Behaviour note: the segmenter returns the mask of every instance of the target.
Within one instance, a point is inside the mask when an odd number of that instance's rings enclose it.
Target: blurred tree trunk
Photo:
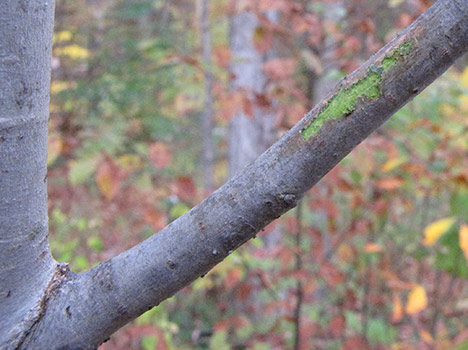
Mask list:
[[[0,18],[3,33],[0,37],[0,136],[0,332],[0,349],[94,350],[119,328],[160,303],[211,269],[273,220],[297,205],[298,200],[357,145],[399,109],[440,75],[468,49],[468,8],[465,0],[440,0],[411,26],[383,48],[330,92],[328,96],[284,136],[251,165],[245,168],[200,204],[156,234],[134,247],[86,272],[76,274],[69,271],[66,265],[55,263],[49,252],[48,243],[46,181],[46,160],[51,42],[53,18],[53,2],[12,0],[3,3]],[[330,112],[331,101],[338,96],[347,97],[350,91],[359,95],[342,113],[340,108]],[[364,84],[372,89],[371,97],[355,91]],[[323,121],[323,113],[338,112],[338,117]]]
[[[243,92],[248,100],[252,107],[252,115],[247,115],[245,109],[240,106],[238,111],[233,117],[230,124],[228,139],[228,149],[229,178],[233,176],[254,160],[274,142],[276,137],[275,120],[275,114],[256,105],[255,96],[263,94],[267,83],[267,78],[263,72],[263,65],[266,60],[274,57],[274,49],[267,55],[263,55],[255,48],[254,35],[261,25],[256,14],[250,10],[239,10],[240,2],[235,2],[234,14],[230,17],[230,44],[232,55],[231,71],[234,77],[231,82],[231,87],[233,91]],[[278,14],[276,10],[266,14],[271,22],[276,22]]]
[[[202,159],[204,178],[204,187],[207,194],[211,192],[214,188],[213,170],[214,156],[213,133],[213,84],[211,40],[210,17],[210,0],[201,0],[201,7],[200,23],[201,33],[201,38],[202,58],[204,70],[204,106],[201,119],[203,146],[203,155]]]
[[[338,46],[335,36],[331,33],[328,33],[325,29],[325,37],[319,51],[319,57],[323,67],[323,71],[317,80],[315,86],[314,99],[314,103],[319,102],[327,94],[329,90],[335,86],[338,80],[337,75],[332,73],[338,73],[340,68],[338,62],[341,57],[336,57],[335,53]],[[343,19],[344,9],[343,1],[335,1],[333,2],[328,2],[323,4],[324,8],[322,21],[329,27],[336,24],[337,28]]]

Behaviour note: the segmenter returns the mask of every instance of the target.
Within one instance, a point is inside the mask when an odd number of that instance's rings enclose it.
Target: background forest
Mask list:
[[[73,271],[84,270],[131,247],[185,213],[274,142],[320,100],[325,93],[431,5],[429,0],[215,0],[57,0],[52,71],[48,167],[49,211],[53,254],[58,261],[70,261]],[[121,349],[174,349],[253,350],[284,349],[351,350],[468,349],[468,73],[466,57],[364,142],[308,193],[297,208],[267,227],[262,233],[202,278],[116,333],[100,350]]]

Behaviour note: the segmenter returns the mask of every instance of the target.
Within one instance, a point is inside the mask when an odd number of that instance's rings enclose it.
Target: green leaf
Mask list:
[[[80,159],[71,163],[70,167],[69,176],[70,184],[75,185],[80,184],[87,180],[95,171],[97,167],[98,163],[97,156],[92,158],[88,158]]]
[[[172,218],[176,218],[180,217],[190,210],[190,208],[186,205],[180,202],[179,202],[172,207],[170,211],[170,215]]]
[[[211,339],[210,345],[210,349],[213,350],[231,350],[231,346],[228,344],[227,333],[223,331],[219,332],[216,332]]]
[[[271,345],[267,344],[269,343],[261,342],[259,342],[254,345],[253,350],[268,350],[272,349]]]
[[[450,206],[451,214],[457,216],[464,221],[468,221],[468,191],[460,187],[457,187],[457,191],[452,194],[450,200]]]
[[[88,262],[87,258],[81,255],[78,255],[74,260],[74,264],[77,269],[81,271],[87,269],[88,267]]]
[[[459,228],[457,225],[453,225],[449,232],[440,238],[439,241],[441,248],[437,253],[435,263],[436,268],[447,272],[455,276],[463,278],[468,278],[468,264],[464,256],[464,254],[459,244]]]
[[[98,252],[102,251],[103,245],[102,240],[97,236],[92,236],[88,238],[87,243],[88,247]]]
[[[370,319],[368,326],[368,336],[371,343],[380,343],[389,346],[394,343],[398,335],[398,331],[389,324],[380,319]]]
[[[154,336],[143,336],[141,339],[141,346],[143,350],[152,350],[156,349],[158,341],[158,339]]]
[[[454,348],[452,349],[455,350],[467,350],[468,348],[468,340],[465,341],[459,344]]]

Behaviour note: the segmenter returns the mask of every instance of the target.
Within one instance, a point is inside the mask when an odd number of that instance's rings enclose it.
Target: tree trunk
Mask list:
[[[241,108],[232,118],[229,129],[228,148],[229,177],[232,177],[253,161],[275,141],[275,114],[255,106],[255,94],[262,95],[268,80],[263,72],[263,65],[267,56],[258,52],[254,45],[254,35],[260,24],[256,14],[250,11],[236,9],[230,20],[230,46],[233,57],[231,67],[231,71],[234,77],[231,82],[231,86],[234,91],[242,91],[253,104],[252,115],[247,115]],[[272,19],[278,15],[276,11],[271,11],[267,16]],[[236,2],[236,6],[241,4]]]
[[[0,196],[1,258],[0,271],[2,279],[0,310],[2,349],[94,349],[120,327],[161,302],[203,274],[252,237],[268,223],[296,205],[303,194],[331,169],[358,144],[408,101],[440,75],[468,48],[468,8],[465,0],[440,0],[411,26],[342,82],[278,142],[199,205],[155,235],[129,250],[84,273],[74,274],[61,267],[55,271],[46,243],[45,151],[48,84],[52,7],[43,1],[12,1],[3,3],[0,69],[2,75],[0,115]]]
[[[45,311],[47,300],[46,290],[53,290],[52,278],[56,270],[56,265],[49,252],[46,184],[47,136],[52,31],[54,1],[11,1],[2,2],[0,13],[1,32],[0,40],[0,239],[0,349],[13,349],[20,345],[26,335],[26,331],[34,325]]]
[[[205,96],[204,107],[201,119],[203,146],[203,157],[204,188],[206,193],[209,194],[214,188],[213,170],[214,158],[213,133],[213,84],[211,41],[210,16],[210,0],[201,0],[201,14],[200,18],[202,57],[204,70],[204,88]]]

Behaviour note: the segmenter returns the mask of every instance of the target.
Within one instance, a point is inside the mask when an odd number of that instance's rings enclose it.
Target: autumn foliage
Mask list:
[[[320,97],[320,87],[334,82],[357,66],[392,36],[430,6],[430,1],[381,0],[377,1],[297,1],[275,0],[241,1],[245,9],[258,15],[261,21],[252,39],[258,51],[265,54],[274,49],[278,54],[262,66],[268,81],[263,92],[255,95],[231,88],[229,67],[233,59],[228,42],[228,22],[233,10],[228,1],[212,1],[213,66],[207,67],[201,61],[196,1],[145,1],[97,0],[84,7],[74,1],[57,1],[54,41],[51,113],[48,162],[49,212],[54,258],[70,262],[75,271],[81,271],[124,250],[164,227],[203,199],[201,159],[201,138],[213,137],[216,147],[214,178],[219,186],[227,179],[227,136],[230,118],[239,110],[250,116],[255,106],[275,112],[279,134],[295,124]],[[99,349],[113,349],[346,349],[468,349],[468,122],[468,70],[464,61],[455,67],[349,155],[306,195],[301,206],[270,225],[255,239],[186,289],[124,328]],[[214,74],[215,124],[214,135],[200,135],[199,117],[202,111],[203,73],[207,68]],[[281,19],[277,24],[268,20],[264,11],[278,11]],[[267,238],[280,232],[281,238],[272,246]]]

